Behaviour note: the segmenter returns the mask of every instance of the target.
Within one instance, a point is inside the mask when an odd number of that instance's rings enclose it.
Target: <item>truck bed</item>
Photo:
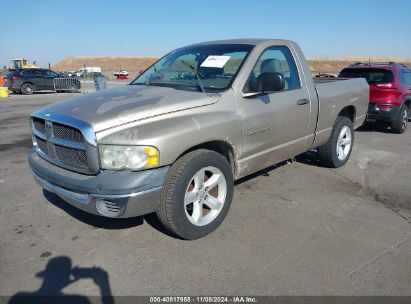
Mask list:
[[[365,79],[330,78],[314,78],[313,80],[319,102],[319,112],[317,126],[317,132],[324,132],[324,135],[331,132],[333,124],[339,112],[346,107],[352,105],[354,110],[354,119],[353,124],[355,129],[362,125],[365,119],[368,107],[368,103],[363,102],[369,99],[369,87]]]

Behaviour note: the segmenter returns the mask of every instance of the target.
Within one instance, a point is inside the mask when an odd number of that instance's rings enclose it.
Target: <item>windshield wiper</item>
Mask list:
[[[204,93],[206,93],[206,92],[204,88],[203,82],[201,81],[200,77],[204,79],[206,78],[203,74],[198,71],[198,69],[197,69],[190,64],[186,62],[183,60],[181,60],[181,64],[182,63],[191,69],[195,74],[197,78],[197,81],[201,91]]]

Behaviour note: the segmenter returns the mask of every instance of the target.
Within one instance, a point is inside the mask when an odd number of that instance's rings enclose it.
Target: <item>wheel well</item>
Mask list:
[[[406,99],[404,103],[408,108],[409,109],[410,109],[411,101],[411,99],[407,99],[407,101]]]
[[[25,84],[31,84],[34,88],[34,84],[33,83],[29,81],[27,81],[23,82],[20,86],[20,88]]]
[[[355,107],[353,106],[348,106],[344,108],[343,108],[338,115],[339,116],[347,117],[348,118],[353,122],[354,122],[355,112]]]
[[[214,141],[206,142],[195,146],[191,148],[183,153],[177,158],[179,158],[186,154],[195,150],[202,149],[210,150],[220,154],[226,158],[232,169],[233,174],[235,173],[235,169],[234,152],[233,147],[228,143],[224,141],[216,140]]]

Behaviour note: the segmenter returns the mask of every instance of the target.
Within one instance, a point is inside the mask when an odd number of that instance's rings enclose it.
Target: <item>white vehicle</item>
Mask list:
[[[85,75],[83,74],[94,73],[101,73],[101,68],[99,67],[83,67],[85,68],[80,68],[79,70],[75,72],[75,76],[79,77],[83,77]]]
[[[119,71],[114,73],[113,75],[116,76],[128,76],[129,74],[129,72],[125,70],[121,70]]]

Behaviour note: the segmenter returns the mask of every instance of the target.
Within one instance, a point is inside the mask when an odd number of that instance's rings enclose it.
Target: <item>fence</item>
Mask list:
[[[81,84],[79,80],[75,78],[72,78],[69,77],[65,78],[54,78],[54,91],[57,92],[78,92],[81,88]]]
[[[118,87],[127,85],[130,81],[129,79],[121,81],[115,80],[108,80],[103,74],[99,73],[86,73],[80,77],[73,76],[67,77],[69,76],[63,77],[55,78],[53,83],[55,92],[70,92],[86,93],[93,92],[97,90],[105,90],[103,89]]]

